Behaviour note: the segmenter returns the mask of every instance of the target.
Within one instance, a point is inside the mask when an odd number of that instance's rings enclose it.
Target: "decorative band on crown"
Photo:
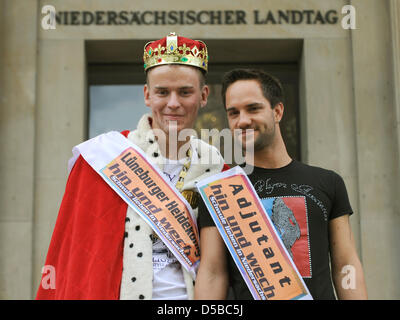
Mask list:
[[[147,43],[144,48],[144,54],[143,59],[145,72],[150,68],[161,65],[172,64],[178,64],[194,66],[199,68],[207,72],[208,64],[208,55],[207,48],[204,42],[183,37],[178,37],[175,33],[171,33],[166,37],[159,40]]]

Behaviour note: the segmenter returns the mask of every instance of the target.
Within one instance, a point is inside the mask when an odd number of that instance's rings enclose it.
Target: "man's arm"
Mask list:
[[[201,259],[195,286],[195,299],[200,300],[222,300],[226,298],[228,287],[228,276],[225,245],[216,227],[210,226],[208,227],[203,227],[200,232]]]
[[[367,293],[363,269],[357,253],[354,240],[349,221],[349,215],[345,215],[332,219],[329,224],[330,246],[332,273],[333,280],[338,298],[341,300],[348,300],[367,299]],[[342,274],[342,269],[347,266],[346,272]]]

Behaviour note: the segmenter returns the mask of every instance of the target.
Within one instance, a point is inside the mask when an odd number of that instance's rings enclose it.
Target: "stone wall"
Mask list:
[[[303,42],[302,54],[299,58],[300,78],[300,111],[302,158],[308,163],[332,169],[343,175],[355,214],[350,218],[357,245],[365,270],[370,299],[400,299],[400,279],[397,270],[400,261],[398,228],[400,208],[397,194],[399,189],[400,103],[399,86],[400,76],[399,27],[400,7],[397,0],[319,0],[219,1],[205,0],[194,7],[189,1],[152,1],[139,4],[124,0],[103,0],[93,1],[61,0],[46,1],[2,0],[0,6],[0,141],[3,158],[0,167],[1,186],[0,201],[0,299],[29,299],[35,296],[48,247],[67,178],[67,163],[73,146],[85,139],[87,122],[87,86],[85,40],[156,40],[171,31],[194,38],[227,41],[234,39],[257,39],[262,43],[272,39],[291,40],[297,39]],[[199,15],[200,23],[178,25],[154,23],[154,15],[148,14],[144,21],[150,24],[114,25],[97,24],[84,25],[82,12],[111,11],[144,12],[174,12],[203,11],[214,12],[214,25],[210,12]],[[41,7],[48,4],[55,6],[57,12],[70,12],[68,25],[58,24],[55,30],[43,30]],[[313,15],[304,12],[303,23],[273,23],[268,13],[276,14],[279,10],[314,10]],[[344,30],[341,25],[342,7],[350,3],[355,6],[357,15],[356,30]],[[330,10],[336,10],[338,19],[336,23],[312,23],[320,11],[322,16]],[[254,54],[243,47],[225,54],[245,57]],[[108,15],[100,14],[99,22],[106,21]],[[81,12],[76,18],[72,17],[72,11]],[[140,55],[131,59],[140,63]],[[269,24],[260,23],[269,19]],[[118,49],[111,46],[110,52]]]

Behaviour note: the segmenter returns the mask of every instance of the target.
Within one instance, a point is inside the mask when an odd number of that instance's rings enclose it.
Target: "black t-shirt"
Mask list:
[[[267,169],[255,167],[249,177],[266,210],[278,231],[285,246],[292,258],[304,280],[313,298],[320,300],[335,299],[331,278],[329,262],[329,245],[328,222],[333,219],[348,214],[352,214],[352,210],[345,185],[343,179],[333,171],[307,165],[294,160],[285,167],[274,169]],[[254,299],[229,253],[228,261],[231,286],[236,299]],[[199,206],[199,227],[216,226],[204,204],[201,200]]]

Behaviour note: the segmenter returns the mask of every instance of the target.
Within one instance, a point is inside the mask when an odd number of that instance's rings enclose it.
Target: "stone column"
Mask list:
[[[34,170],[35,104],[36,100],[37,44],[37,1],[13,0],[2,0],[0,4],[0,148],[1,152],[0,173],[1,188],[0,197],[0,299],[30,299],[32,282],[32,224],[34,200],[33,196]]]
[[[38,69],[39,73],[37,85],[38,86],[37,131],[35,142],[36,147],[35,160],[36,165],[35,194],[34,250],[33,273],[33,295],[35,295],[38,287],[51,236],[53,232],[58,212],[64,192],[67,178],[67,161],[72,155],[72,147],[80,143],[86,139],[86,67],[84,43],[84,39],[40,39],[39,44],[40,55],[38,61]],[[51,33],[53,30],[48,30],[41,33]]]
[[[354,213],[350,219],[359,254],[361,254],[359,213],[357,175],[356,133],[354,127],[355,119],[354,114],[352,84],[351,47],[350,38],[325,39],[323,38],[305,39],[300,70],[300,112],[302,143],[302,158],[306,163],[333,170],[342,176],[345,182]]]
[[[400,234],[398,230],[400,225],[399,194],[399,151],[398,110],[395,92],[399,92],[393,77],[393,52],[397,55],[396,61],[398,66],[398,41],[396,52],[393,51],[393,36],[398,37],[398,29],[391,32],[391,23],[398,26],[398,5],[393,2],[392,7],[397,7],[397,13],[390,13],[390,1],[362,0],[355,0],[350,2],[357,10],[357,29],[351,31],[352,38],[355,109],[358,164],[358,185],[360,196],[361,248],[369,296],[372,299],[400,299],[400,276],[398,269],[400,262],[400,252],[398,248],[400,241]]]

